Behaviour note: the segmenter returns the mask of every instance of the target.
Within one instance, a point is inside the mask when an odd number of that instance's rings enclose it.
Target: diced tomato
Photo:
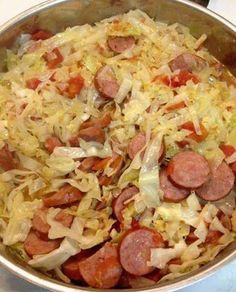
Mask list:
[[[14,158],[12,152],[10,152],[6,144],[0,151],[0,166],[3,170],[7,171],[15,168],[15,163]]]
[[[132,229],[140,228],[140,226],[139,222],[136,218],[132,218],[132,220],[131,225]]]
[[[152,81],[153,82],[160,82],[168,86],[169,86],[171,82],[169,77],[165,75],[159,75],[155,77],[154,78]]]
[[[31,39],[35,41],[41,40],[45,40],[53,36],[53,35],[50,31],[44,30],[39,30],[35,32],[31,35]]]
[[[224,153],[226,157],[228,157],[232,155],[236,150],[233,146],[224,144],[221,144],[219,147]]]
[[[54,136],[50,137],[45,141],[45,148],[49,151],[47,152],[51,153],[53,152],[55,147],[59,147],[63,146],[62,142],[59,140],[60,139]]]
[[[202,133],[203,134],[199,135],[195,132],[195,129],[193,123],[189,121],[190,122],[187,122],[182,125],[181,124],[181,129],[185,129],[191,131],[192,131],[192,133],[188,135],[188,139],[189,138],[196,141],[197,142],[201,142],[208,136],[208,132],[205,127],[201,124],[200,123],[200,128]]]
[[[33,90],[37,90],[36,89],[41,82],[42,81],[36,78],[31,78],[33,79],[28,79],[26,82],[26,87]]]
[[[77,77],[71,78],[69,79],[68,84],[68,97],[72,99],[75,98],[76,95],[79,94],[84,85],[84,79],[79,75],[75,76]]]
[[[197,76],[187,71],[180,71],[180,73],[172,77],[171,76],[170,85],[171,87],[175,88],[186,85],[187,81],[192,80],[195,84],[199,83],[199,80]]]
[[[185,140],[181,140],[183,141],[176,141],[176,143],[179,147],[180,148],[184,148],[189,145],[189,142]]]
[[[184,101],[181,101],[181,102],[171,105],[166,108],[167,111],[172,111],[180,109],[186,107],[186,105]]]
[[[47,63],[47,65],[49,69],[53,69],[57,67],[57,65],[61,63],[64,59],[60,52],[58,48],[55,48],[50,52],[45,53],[43,57]]]

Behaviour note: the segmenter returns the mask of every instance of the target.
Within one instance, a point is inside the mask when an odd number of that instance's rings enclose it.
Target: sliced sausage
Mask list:
[[[39,238],[35,232],[31,231],[30,231],[24,243],[24,248],[27,254],[31,257],[35,255],[40,255],[47,254],[56,249],[60,246],[61,240],[58,239],[54,240],[48,240],[46,241]]]
[[[82,194],[80,190],[70,185],[64,185],[59,191],[48,197],[42,199],[45,207],[54,207],[69,204],[73,203],[80,200],[82,198]]]
[[[0,167],[5,171],[7,171],[16,168],[16,165],[14,160],[13,153],[9,151],[9,150],[6,144],[0,151]]]
[[[164,194],[164,200],[170,202],[179,202],[185,199],[190,193],[189,189],[179,187],[175,185],[168,179],[168,177],[166,169],[162,169],[160,172],[160,186]]]
[[[216,170],[211,175],[209,179],[206,183],[196,190],[197,195],[203,199],[207,201],[216,201],[221,199],[228,195],[229,193],[232,189],[234,185],[235,178],[233,172],[229,166],[224,162],[222,162]]]
[[[189,53],[184,53],[178,56],[174,59],[169,62],[169,66],[172,71],[180,70],[183,71],[190,71],[188,72],[196,71],[200,71],[206,67],[207,66],[207,62],[202,58],[196,55]]]
[[[116,53],[121,53],[128,49],[130,49],[135,46],[135,41],[134,37],[130,36],[125,37],[117,36],[115,37],[109,37],[107,42],[110,49]]]
[[[90,141],[94,141],[103,144],[105,141],[105,133],[103,129],[99,127],[98,127],[95,126],[80,130],[78,134],[78,137],[88,142]]]
[[[204,157],[197,153],[192,151],[183,151],[185,152],[180,152],[174,156],[171,160],[168,165],[167,172],[173,182],[182,187],[191,189],[199,187],[205,183],[208,179],[210,170],[208,163]]]
[[[107,127],[110,123],[111,121],[111,117],[110,113],[106,113],[100,118],[92,118],[87,121],[83,122],[80,127],[80,130],[87,128],[96,126],[97,127],[103,128]]]
[[[210,230],[207,235],[205,242],[205,243],[210,244],[216,244],[222,236],[224,234],[217,230]]]
[[[81,250],[77,255],[70,257],[64,264],[63,262],[62,269],[63,273],[72,280],[78,281],[83,279],[79,268],[79,263],[87,258],[92,255],[91,249],[87,250]]]
[[[162,236],[158,233],[153,230],[146,228],[141,228],[132,230],[125,235],[121,242],[119,251],[120,257],[120,261],[123,268],[129,273],[133,275],[140,276],[145,275],[151,272],[155,268],[148,266],[147,262],[150,260],[151,248],[155,248],[164,247],[164,242]]]
[[[45,147],[48,151],[49,153],[53,153],[54,149],[57,147],[62,147],[63,145],[63,144],[60,140],[60,139],[54,136],[50,136],[52,137],[47,138],[45,142]]]
[[[140,133],[133,137],[128,146],[128,154],[130,158],[131,159],[133,160],[137,153],[145,146],[146,142],[146,138],[145,134],[140,132]]]
[[[140,132],[140,133],[133,137],[128,146],[128,150],[127,151],[130,158],[131,159],[133,160],[137,153],[145,146],[146,142],[146,137],[144,133]],[[161,145],[161,148],[157,156],[158,161],[160,162],[164,158],[165,154],[165,148],[163,142]],[[143,160],[144,154],[144,152],[141,153],[141,157]]]
[[[125,208],[125,204],[124,206],[125,201],[126,201],[131,198],[136,194],[140,191],[139,190],[137,187],[133,186],[131,187],[129,187],[123,190],[122,191],[119,195],[113,202],[113,210],[116,217],[119,221],[120,222],[124,221],[123,220],[122,210]]]
[[[96,74],[95,79],[95,85],[100,94],[105,98],[110,99],[114,99],[117,94],[119,89],[119,85],[114,72],[112,68],[110,66],[106,65],[102,67],[101,67]]]
[[[86,172],[91,171],[94,165],[96,165],[96,163],[100,162],[100,159],[96,157],[90,157],[83,159],[83,160],[80,165],[79,168],[81,170]]]
[[[117,248],[116,246],[109,243],[107,243],[93,255],[79,263],[79,269],[82,276],[85,282],[90,286],[94,288],[101,288],[99,289],[112,288],[117,284],[122,273],[122,268],[119,259]]]
[[[47,222],[47,211],[49,211],[45,208],[46,209],[39,209],[34,215],[32,222],[33,229],[36,231],[41,235],[47,235],[49,231],[50,227],[50,226]],[[73,221],[73,217],[74,218],[71,214],[66,213],[64,210],[62,210],[55,216],[55,220],[61,223],[62,225],[66,227],[70,227]]]

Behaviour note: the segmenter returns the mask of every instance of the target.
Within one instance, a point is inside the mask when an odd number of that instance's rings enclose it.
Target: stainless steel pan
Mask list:
[[[232,73],[236,76],[236,27],[224,19],[203,7],[194,3],[183,0],[67,0],[52,0],[32,8],[12,19],[0,28],[0,68],[4,69],[3,63],[5,48],[11,46],[18,35],[24,32],[30,32],[40,27],[50,29],[51,31],[58,32],[69,26],[87,23],[93,23],[107,17],[120,13],[124,13],[131,9],[138,8],[143,10],[156,19],[169,23],[179,22],[189,27],[193,35],[199,36],[203,33],[208,34],[208,40],[205,44],[213,55],[228,67]],[[35,284],[53,291],[69,292],[82,291],[99,291],[95,289],[64,284],[44,275],[31,268],[11,254],[7,248],[0,246],[0,263],[13,273]],[[172,291],[194,283],[210,275],[218,269],[234,259],[236,259],[236,243],[233,243],[217,256],[217,258],[203,267],[178,279],[152,287],[144,289],[126,289],[122,291]],[[205,0],[196,0],[194,1],[202,4],[208,2]],[[119,291],[113,289],[109,291]]]

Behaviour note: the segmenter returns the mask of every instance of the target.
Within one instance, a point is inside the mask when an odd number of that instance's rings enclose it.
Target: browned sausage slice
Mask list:
[[[24,248],[27,254],[32,257],[32,256],[37,255],[47,254],[56,249],[60,246],[61,240],[58,239],[54,240],[48,240],[46,241],[39,238],[35,232],[31,231],[30,231],[24,243]]]
[[[203,199],[207,201],[214,201],[219,200],[223,198],[228,195],[232,188],[233,188],[235,179],[233,172],[229,166],[224,162],[222,162],[216,170],[210,177],[208,181],[199,188],[196,191],[197,195]]]
[[[137,187],[133,186],[131,187],[129,187],[123,190],[122,191],[119,195],[113,202],[113,210],[117,219],[121,222],[123,221],[123,218],[122,211],[125,207],[124,202],[131,198],[136,194],[140,191],[139,190]]]
[[[130,49],[135,45],[135,41],[134,37],[130,36],[124,37],[116,36],[118,37],[109,37],[108,40],[108,45],[110,49],[116,53],[121,53],[128,49]]]
[[[137,153],[145,146],[146,142],[146,138],[145,134],[140,132],[140,133],[133,137],[128,146],[128,154],[130,158],[131,159],[133,160]]]
[[[164,247],[164,242],[162,236],[158,233],[153,230],[146,228],[141,228],[139,229],[134,229],[127,233],[121,242],[119,251],[120,257],[120,261],[123,268],[129,273],[133,275],[140,276],[145,275],[151,272],[155,268],[148,266],[147,262],[150,260],[151,248],[155,248]]]
[[[205,183],[208,179],[210,170],[208,163],[204,157],[197,153],[192,151],[183,151],[185,152],[180,152],[173,157],[169,163],[167,170],[167,172],[173,182],[182,187],[191,189],[199,187]]]
[[[82,194],[80,190],[70,185],[65,185],[57,192],[49,197],[43,198],[44,206],[47,207],[54,207],[68,204],[73,203],[81,199],[82,198]]]
[[[89,250],[83,250],[76,255],[71,257],[64,263],[63,262],[62,269],[63,273],[72,280],[78,281],[83,279],[79,269],[79,263],[89,257],[92,253],[91,249],[87,249]]]
[[[128,147],[127,151],[130,158],[131,159],[133,160],[137,153],[145,146],[146,142],[146,137],[144,133],[140,132],[135,136],[133,137],[128,146]],[[161,145],[161,148],[157,156],[158,161],[160,162],[164,158],[165,154],[165,148],[163,142]],[[141,158],[143,158],[144,154],[144,153],[145,152],[141,153]]]
[[[112,121],[110,113],[106,113],[100,118],[92,118],[87,121],[83,122],[80,127],[80,130],[91,127],[95,126],[97,127],[104,128],[108,126],[111,122]]]
[[[32,226],[34,230],[38,232],[39,237],[43,239],[47,238],[47,235],[49,231],[50,227],[50,226],[47,222],[47,218],[46,218],[48,209],[47,211],[46,207],[45,209],[39,209],[34,215],[32,222]],[[59,222],[64,226],[66,227],[70,227],[73,221],[73,217],[74,218],[71,214],[66,213],[64,210],[62,210],[55,216],[55,220]]]
[[[207,65],[206,61],[200,57],[196,55],[189,53],[184,53],[178,56],[174,59],[169,62],[169,66],[172,71],[178,70],[185,71],[190,71],[188,72],[196,71],[200,71],[206,67]]]
[[[94,141],[103,144],[105,141],[105,133],[103,129],[102,128],[93,126],[93,127],[86,128],[79,131],[78,136],[80,138],[88,142],[90,141]]]
[[[162,169],[160,172],[160,186],[164,194],[164,200],[170,202],[179,202],[183,200],[189,195],[190,191],[187,189],[176,186],[168,179],[168,177],[166,169]]]
[[[85,282],[89,285],[94,288],[101,288],[99,289],[112,288],[117,284],[122,273],[122,268],[120,264],[118,254],[117,247],[111,243],[107,243],[93,255],[86,259],[80,262],[79,265],[80,272]]]
[[[12,152],[10,152],[6,144],[0,151],[0,167],[5,171],[7,171],[16,168],[16,166]]]
[[[90,157],[83,159],[83,160],[80,165],[79,168],[81,170],[86,172],[91,171],[92,171],[93,166],[100,161],[100,159],[96,157]]]
[[[101,67],[96,74],[95,79],[95,85],[100,94],[104,97],[110,99],[115,98],[115,97],[117,94],[119,89],[119,85],[114,72],[113,70],[110,66],[106,65],[106,66]]]

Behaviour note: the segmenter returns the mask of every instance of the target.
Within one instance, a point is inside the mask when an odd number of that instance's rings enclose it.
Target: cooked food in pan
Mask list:
[[[154,21],[139,9],[101,21],[93,26],[87,24],[70,28],[54,35],[50,31],[39,30],[31,34],[23,34],[13,49],[7,52],[6,69],[0,76],[0,236],[4,246],[31,266],[63,281],[96,288],[130,288],[152,286],[159,282],[170,280],[196,269],[212,260],[227,246],[234,241],[236,229],[235,192],[236,152],[236,90],[234,77],[203,46],[207,36],[203,34],[198,40],[190,34],[189,29],[179,24],[169,25]]]

